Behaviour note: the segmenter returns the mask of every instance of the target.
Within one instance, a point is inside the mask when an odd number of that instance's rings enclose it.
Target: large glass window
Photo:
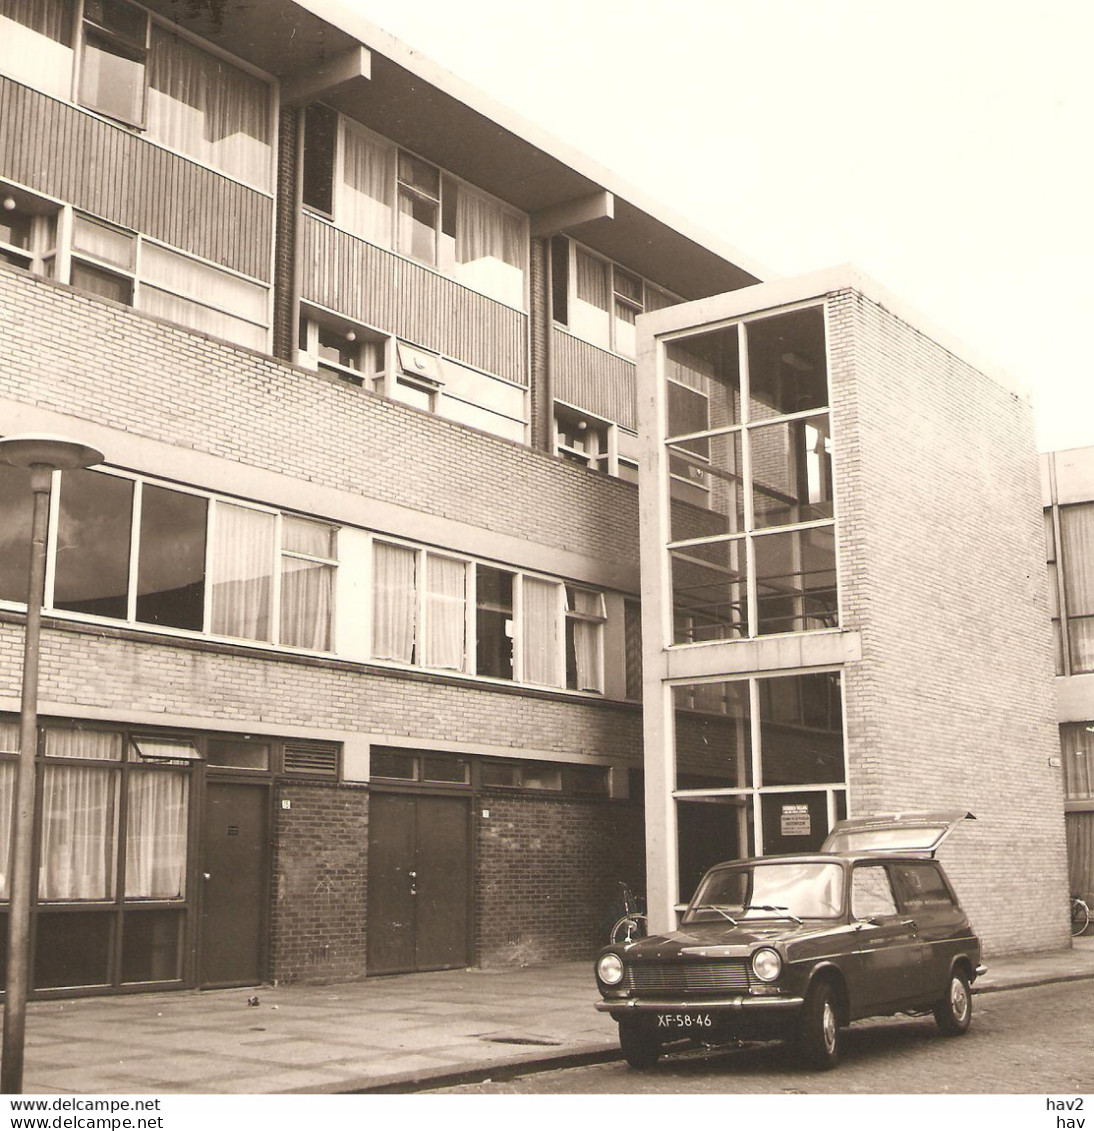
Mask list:
[[[602,593],[567,585],[565,589],[566,601],[566,686],[572,690],[603,692],[603,627],[606,620]]]
[[[193,495],[145,483],[141,496],[140,544],[136,602],[136,620],[146,623],[201,631],[204,619],[206,537],[208,500],[201,496]]]
[[[148,41],[148,14],[122,0],[84,0],[83,50],[81,55],[79,93],[82,104],[131,125],[144,125],[145,77]]]
[[[513,603],[514,575],[507,571],[480,565],[476,570],[476,674],[505,679],[514,679],[514,622]]]
[[[25,603],[28,583],[32,527],[33,496],[30,487],[30,472],[0,464],[0,600]]]
[[[211,576],[212,602],[211,629],[216,634],[253,640],[268,641],[272,639],[272,609],[275,520],[273,514],[218,501],[215,513]]]
[[[293,516],[283,516],[281,523],[281,541],[280,644],[327,652],[331,649],[336,565],[336,530],[328,524]]]
[[[676,797],[681,899],[686,899],[704,869],[719,861],[734,859],[753,851],[765,854],[817,851],[833,821],[844,813],[846,775],[843,737],[841,684],[839,672],[810,672],[792,675],[719,680],[674,685],[674,793]]]
[[[827,398],[827,372],[823,309],[812,307],[671,340],[665,347],[670,529],[669,555],[675,618],[673,643],[680,644],[837,627],[837,605],[832,456]]]

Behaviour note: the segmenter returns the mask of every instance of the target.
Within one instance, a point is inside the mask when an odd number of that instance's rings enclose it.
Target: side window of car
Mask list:
[[[899,901],[905,912],[951,910],[955,907],[953,898],[938,868],[931,863],[893,864],[893,877]]]
[[[896,915],[897,910],[886,868],[881,865],[856,866],[852,874],[851,911],[854,918],[865,919],[876,916]]]

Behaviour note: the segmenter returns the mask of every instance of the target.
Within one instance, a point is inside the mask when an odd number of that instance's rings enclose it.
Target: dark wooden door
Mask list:
[[[267,855],[268,787],[264,785],[209,782],[206,787],[203,848],[202,852],[200,970],[201,986],[212,987],[256,984],[261,980],[262,937],[267,889]]]
[[[468,798],[374,793],[369,803],[368,973],[383,974],[465,967],[470,961],[470,922],[468,908],[470,885],[470,802]]]

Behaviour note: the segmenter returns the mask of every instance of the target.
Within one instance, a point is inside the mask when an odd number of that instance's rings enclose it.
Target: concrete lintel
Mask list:
[[[798,669],[841,666],[861,659],[861,638],[858,631],[836,631],[708,644],[700,646],[667,650],[667,678],[674,680],[721,676],[730,676]]]
[[[615,198],[612,192],[605,190],[598,190],[590,195],[565,202],[545,209],[532,216],[532,237],[543,238],[597,219],[614,219]]]
[[[358,79],[371,80],[371,52],[363,46],[357,45],[344,53],[334,57],[319,66],[298,71],[284,77],[281,81],[281,103],[283,107],[292,107],[306,104],[328,95],[335,90]]]

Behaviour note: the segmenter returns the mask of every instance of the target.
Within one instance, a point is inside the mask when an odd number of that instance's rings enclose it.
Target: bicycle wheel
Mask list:
[[[612,944],[616,944],[633,941],[646,936],[647,932],[647,926],[646,915],[626,915],[617,920],[611,931],[610,940]]]
[[[1076,898],[1071,902],[1071,936],[1078,936],[1083,935],[1089,925],[1090,917],[1089,908],[1083,900]]]

